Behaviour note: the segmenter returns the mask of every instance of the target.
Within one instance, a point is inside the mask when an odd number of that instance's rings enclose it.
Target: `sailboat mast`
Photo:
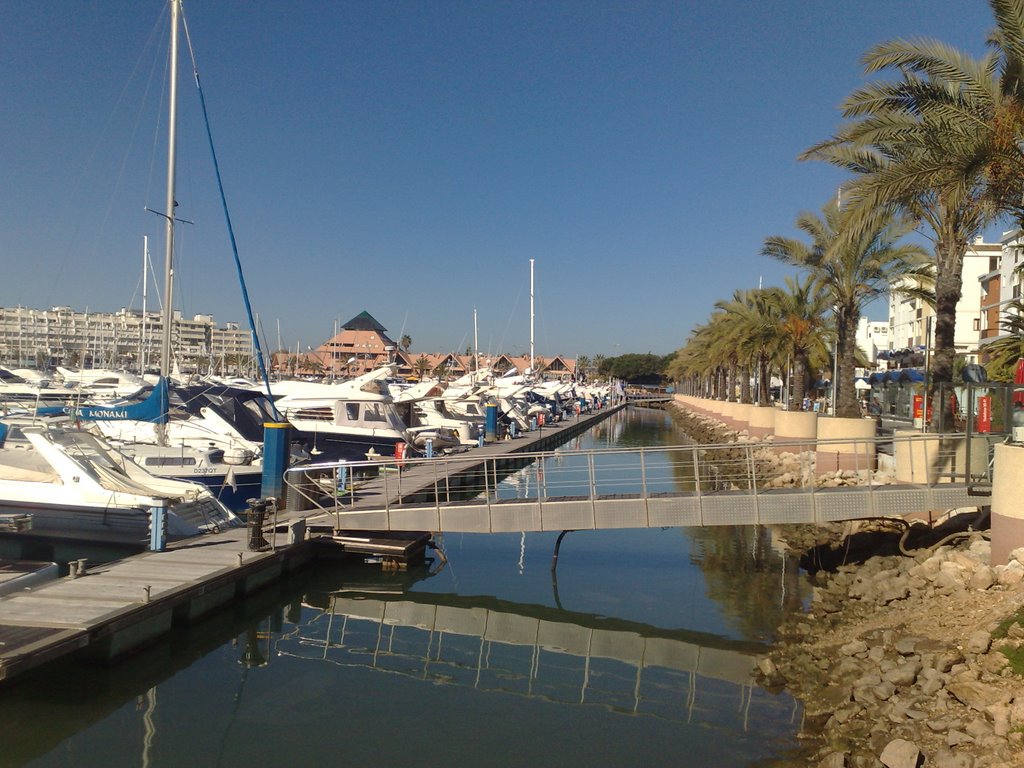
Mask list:
[[[479,371],[479,353],[478,338],[477,315],[477,310],[475,306],[473,311],[474,323],[474,371],[475,373]]]
[[[530,258],[530,263],[530,367],[531,376],[532,375],[534,367],[534,259]]]
[[[139,352],[140,362],[140,376],[145,374],[146,367],[147,347],[146,331],[147,321],[148,271],[149,254],[148,241],[148,235],[144,235],[143,264],[142,305],[142,310],[140,334],[140,348]]]
[[[167,192],[165,213],[166,229],[163,322],[162,348],[160,373],[163,378],[169,376],[171,369],[171,346],[173,311],[173,267],[176,152],[177,74],[178,50],[178,31],[181,0],[170,0],[171,6],[170,70],[169,93],[168,140],[167,169]]]

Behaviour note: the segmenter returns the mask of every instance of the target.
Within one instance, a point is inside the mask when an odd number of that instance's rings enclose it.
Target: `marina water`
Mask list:
[[[767,766],[795,747],[802,712],[788,695],[762,689],[750,680],[755,655],[765,651],[776,626],[805,600],[806,583],[767,530],[733,527],[570,532],[562,540],[556,569],[551,566],[558,533],[473,535],[448,533],[438,541],[446,556],[408,573],[383,573],[378,566],[317,566],[107,669],[63,662],[0,693],[0,766],[322,766],[360,763],[471,766]],[[665,411],[631,408],[604,421],[565,449],[677,444],[688,440]],[[544,469],[528,468],[503,482],[502,495],[534,494]],[[674,465],[680,485],[686,487],[687,476]]]

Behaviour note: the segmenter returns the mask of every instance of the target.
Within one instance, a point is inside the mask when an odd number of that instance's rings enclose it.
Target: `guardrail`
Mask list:
[[[851,506],[882,513],[893,505],[892,488],[934,489],[931,493],[906,496],[892,511],[912,514],[914,505],[939,504],[956,507],[966,491],[984,496],[991,481],[990,452],[1002,436],[970,436],[961,433],[797,442],[772,441],[580,450],[561,449],[548,452],[475,456],[471,454],[399,461],[394,459],[290,467],[285,479],[295,499],[334,516],[337,528],[350,527],[356,516],[371,518],[382,528],[442,530],[442,511],[448,519],[458,510],[505,514],[518,501],[541,513],[559,502],[590,513],[590,526],[598,527],[597,505],[608,508],[616,503],[641,502],[645,515],[637,527],[667,524],[650,515],[651,503],[678,497],[696,501],[698,522],[673,524],[706,524],[706,512],[724,504],[730,509],[753,509],[750,522],[802,522],[808,515],[794,512],[795,520],[783,519],[785,504],[814,512],[808,522],[849,517],[850,510],[836,503],[837,492],[848,491]],[[431,525],[409,528],[393,516],[413,510],[430,513]],[[846,469],[830,470],[833,455],[843,456]],[[892,447],[893,459],[878,451],[882,443]],[[883,504],[873,498],[889,489],[890,494]],[[737,497],[753,499],[753,506],[743,504]],[[829,493],[829,499],[814,498]]]

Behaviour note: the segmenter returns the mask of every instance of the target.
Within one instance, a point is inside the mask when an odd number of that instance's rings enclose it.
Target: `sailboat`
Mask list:
[[[281,421],[269,396],[251,390],[214,385],[198,386],[168,386],[172,376],[172,344],[174,281],[173,259],[175,230],[176,135],[178,31],[181,12],[180,0],[171,0],[171,34],[166,209],[159,213],[165,220],[164,298],[159,379],[153,393],[143,402],[154,401],[158,404],[140,417],[123,403],[109,408],[78,409],[74,417],[94,422],[97,430],[111,440],[117,449],[159,476],[199,481],[208,486],[234,511],[244,510],[248,499],[260,496],[262,480],[262,423]]]
[[[202,459],[212,471],[214,457],[208,449],[201,457],[192,446],[168,444],[166,427],[169,413],[168,378],[170,373],[172,312],[172,262],[174,234],[175,135],[177,82],[176,70],[180,0],[171,0],[171,70],[167,195],[165,281],[161,375],[151,394],[138,403],[78,408],[60,408],[61,413],[35,413],[0,422],[0,510],[32,515],[32,531],[45,531],[54,535],[116,542],[144,540],[149,526],[149,510],[157,506],[168,507],[169,536],[188,536],[241,523],[204,485],[156,476],[114,449],[110,443],[78,427],[81,420],[101,421],[112,420],[152,422],[158,425],[158,441],[136,448],[156,460],[148,463],[156,470],[196,468]],[[224,463],[223,486],[238,474],[237,466]],[[57,424],[43,420],[57,417]]]

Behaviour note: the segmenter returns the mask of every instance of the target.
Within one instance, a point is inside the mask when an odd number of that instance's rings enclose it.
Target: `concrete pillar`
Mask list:
[[[816,473],[821,474],[838,470],[856,469],[876,469],[876,423],[874,419],[858,418],[820,417],[817,421],[817,440]],[[826,444],[820,443],[826,440],[844,440],[849,441]]]
[[[799,445],[787,446],[781,449],[792,452],[801,452],[807,450],[814,450],[818,432],[817,428],[818,414],[810,411],[785,411],[779,410],[774,417],[774,434],[777,442],[786,441],[795,442]]]
[[[966,438],[961,436],[949,436],[933,433],[923,434],[918,430],[899,430],[894,432],[894,438],[905,438],[893,440],[896,470],[894,479],[898,482],[928,484],[953,482],[955,478],[946,475],[963,474],[967,463]],[[988,449],[988,438],[981,436],[971,438],[971,473],[977,475],[985,475],[987,471]]]
[[[1024,446],[1011,444],[996,444],[995,449],[991,506],[991,565],[1007,564],[1009,553],[1015,549],[1024,546],[1024,504],[1021,504],[1021,490],[1024,486]]]
[[[751,406],[748,412],[748,430],[751,435],[761,436],[765,436],[772,433],[774,429],[776,410],[773,406]]]

